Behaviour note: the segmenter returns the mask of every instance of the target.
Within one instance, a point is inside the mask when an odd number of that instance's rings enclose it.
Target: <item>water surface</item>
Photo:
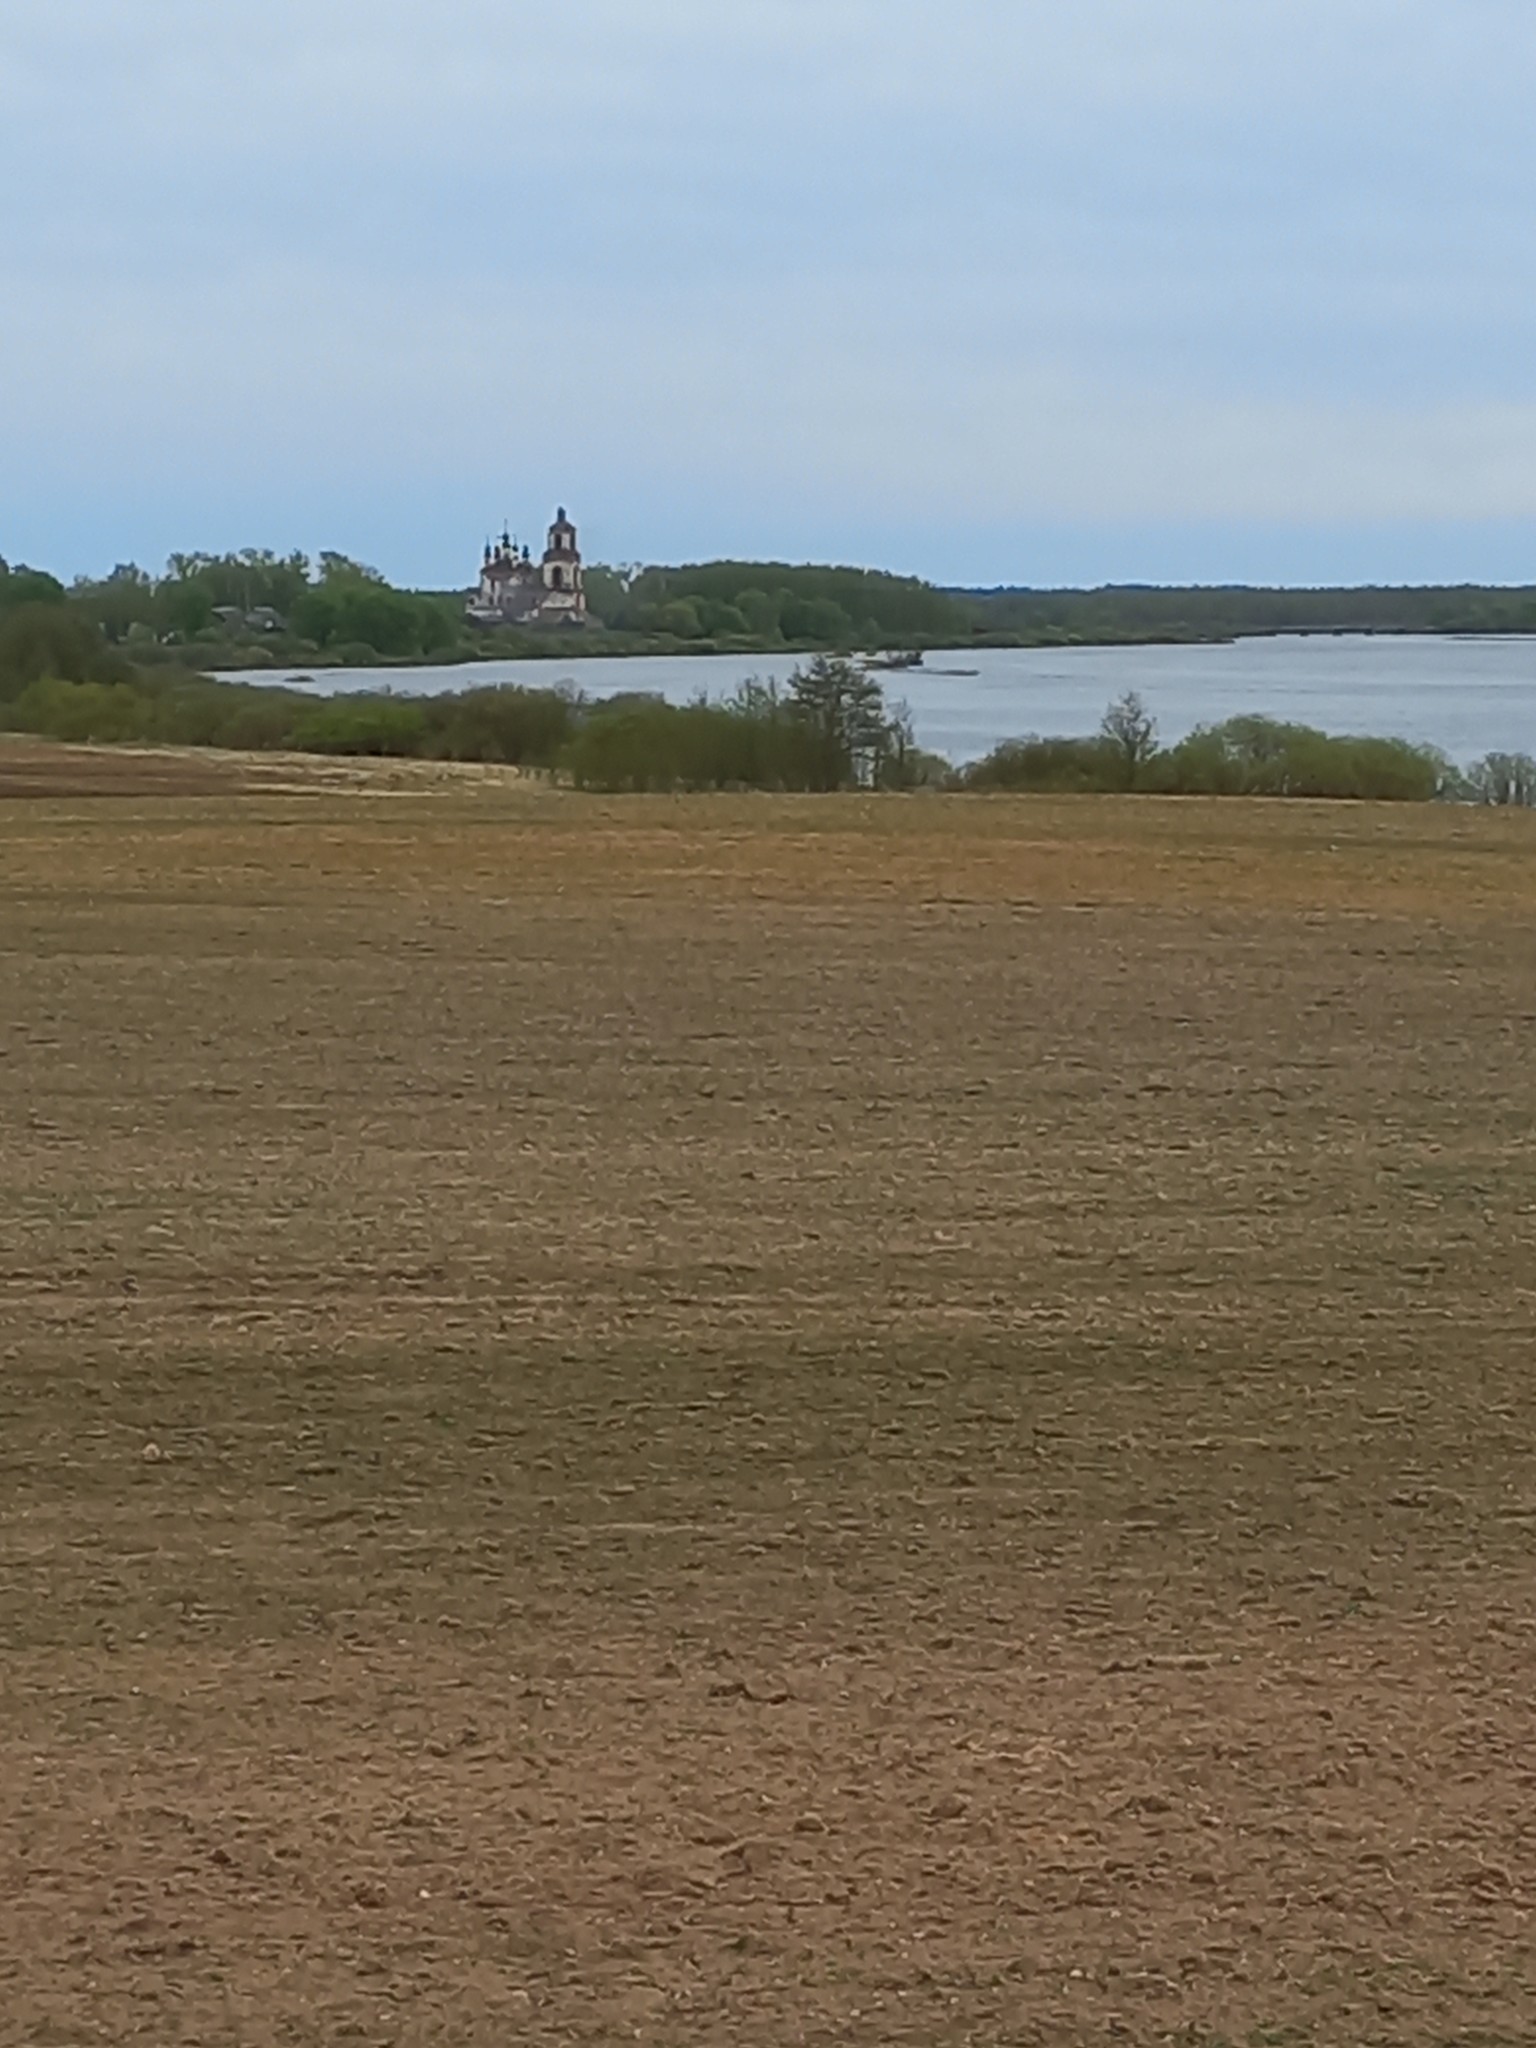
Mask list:
[[[1148,701],[1164,742],[1174,742],[1197,726],[1251,711],[1340,732],[1374,733],[1435,745],[1462,762],[1495,750],[1536,752],[1536,637],[1309,636],[1244,640],[1230,645],[961,651],[928,655],[923,670],[886,675],[887,695],[911,708],[918,743],[958,763],[977,758],[1004,739],[1030,734],[1082,734],[1095,730],[1107,702],[1134,688]],[[728,695],[749,677],[785,679],[801,657],[757,654],[494,662],[431,668],[296,672],[251,671],[238,680],[296,684],[322,694],[370,688],[429,694],[492,683],[567,684],[591,696],[650,690],[674,702]]]

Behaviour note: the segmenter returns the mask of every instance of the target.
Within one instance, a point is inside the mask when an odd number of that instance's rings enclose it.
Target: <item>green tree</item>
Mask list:
[[[71,602],[88,613],[113,643],[124,641],[135,627],[153,631],[159,623],[160,607],[154,579],[135,563],[118,564],[107,578],[98,581],[78,580],[71,594]]]
[[[1102,738],[1115,749],[1120,760],[1125,788],[1135,789],[1144,765],[1156,751],[1156,722],[1139,694],[1132,689],[1106,709],[1100,728]]]
[[[160,584],[157,593],[157,607],[162,629],[185,640],[191,640],[209,628],[214,616],[213,599],[205,583],[198,578],[168,578]]]
[[[817,655],[789,678],[787,707],[811,737],[812,787],[825,790],[878,785],[882,766],[893,747],[893,732],[878,681],[852,661],[838,655]]]
[[[427,714],[421,700],[368,694],[336,697],[316,703],[294,723],[292,744],[302,751],[383,756],[413,756],[422,752],[427,729]]]
[[[632,611],[631,597],[632,575],[626,571],[594,564],[585,570],[584,583],[589,613],[604,625],[613,628],[621,628],[630,624]]]
[[[0,612],[13,610],[24,605],[60,603],[66,596],[63,584],[49,573],[20,565],[12,568],[0,560]]]
[[[385,580],[380,572],[342,553],[332,550],[322,550],[318,557],[319,579],[323,584],[359,582],[375,585],[385,585]]]
[[[127,682],[71,681],[50,677],[32,681],[9,708],[8,716],[15,728],[66,742],[118,743],[143,737],[147,705]]]
[[[710,637],[747,637],[751,631],[745,616],[737,605],[726,603],[713,603],[708,606],[703,615],[705,627]]]
[[[751,587],[738,593],[735,602],[737,609],[746,622],[747,630],[759,639],[772,640],[781,637],[778,602],[763,589]]]
[[[399,659],[439,651],[452,644],[453,632],[439,603],[390,588],[387,584],[342,571],[306,589],[291,608],[291,623],[296,631],[320,647],[337,653],[347,647]]]
[[[696,639],[703,636],[703,626],[698,607],[691,599],[677,598],[658,605],[652,610],[650,630],[680,639]]]
[[[128,678],[127,663],[104,643],[100,631],[91,621],[63,603],[26,603],[0,616],[0,701],[17,697],[34,681],[115,684]]]

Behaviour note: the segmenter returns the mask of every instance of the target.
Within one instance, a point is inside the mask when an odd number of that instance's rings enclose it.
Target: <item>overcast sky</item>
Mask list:
[[[503,517],[528,536],[567,502],[597,558],[658,560],[732,554],[861,561],[964,582],[1536,579],[1536,4],[1531,0],[675,0],[268,0],[0,0],[0,553],[74,573],[197,546],[339,547],[408,582],[461,583]]]

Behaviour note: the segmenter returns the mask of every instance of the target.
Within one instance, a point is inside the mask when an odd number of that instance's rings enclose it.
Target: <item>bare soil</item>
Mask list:
[[[208,795],[246,786],[247,776],[225,757],[188,751],[84,746],[67,747],[0,734],[0,801],[22,798],[67,798],[134,795]]]
[[[191,761],[166,785],[34,751],[48,793],[0,812],[0,2041],[59,2044],[935,2044],[1181,2043],[1183,2048],[1527,2043],[1536,2022],[1536,1169],[1536,821],[1426,809],[1099,801],[585,800],[492,777],[317,776]]]

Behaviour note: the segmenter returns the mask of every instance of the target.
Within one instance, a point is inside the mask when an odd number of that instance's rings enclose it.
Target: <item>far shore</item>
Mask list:
[[[703,659],[725,655],[794,660],[817,654],[843,651],[820,642],[774,642],[734,639],[687,641],[658,637],[554,632],[514,644],[458,647],[430,655],[344,657],[325,650],[263,662],[250,658],[265,651],[245,644],[229,648],[165,646],[150,658],[183,661],[195,655],[195,666],[210,673],[252,674],[269,665],[275,674],[387,670],[404,672],[507,663],[647,659]],[[947,642],[921,645],[924,666],[932,655],[961,659],[985,650],[1064,652],[1079,649],[1234,646],[1247,642],[1326,639],[1402,639],[1482,642],[1536,640],[1536,633],[1502,629],[1366,627],[1279,628],[1226,634],[1131,634],[1063,637],[993,634],[965,643]]]

